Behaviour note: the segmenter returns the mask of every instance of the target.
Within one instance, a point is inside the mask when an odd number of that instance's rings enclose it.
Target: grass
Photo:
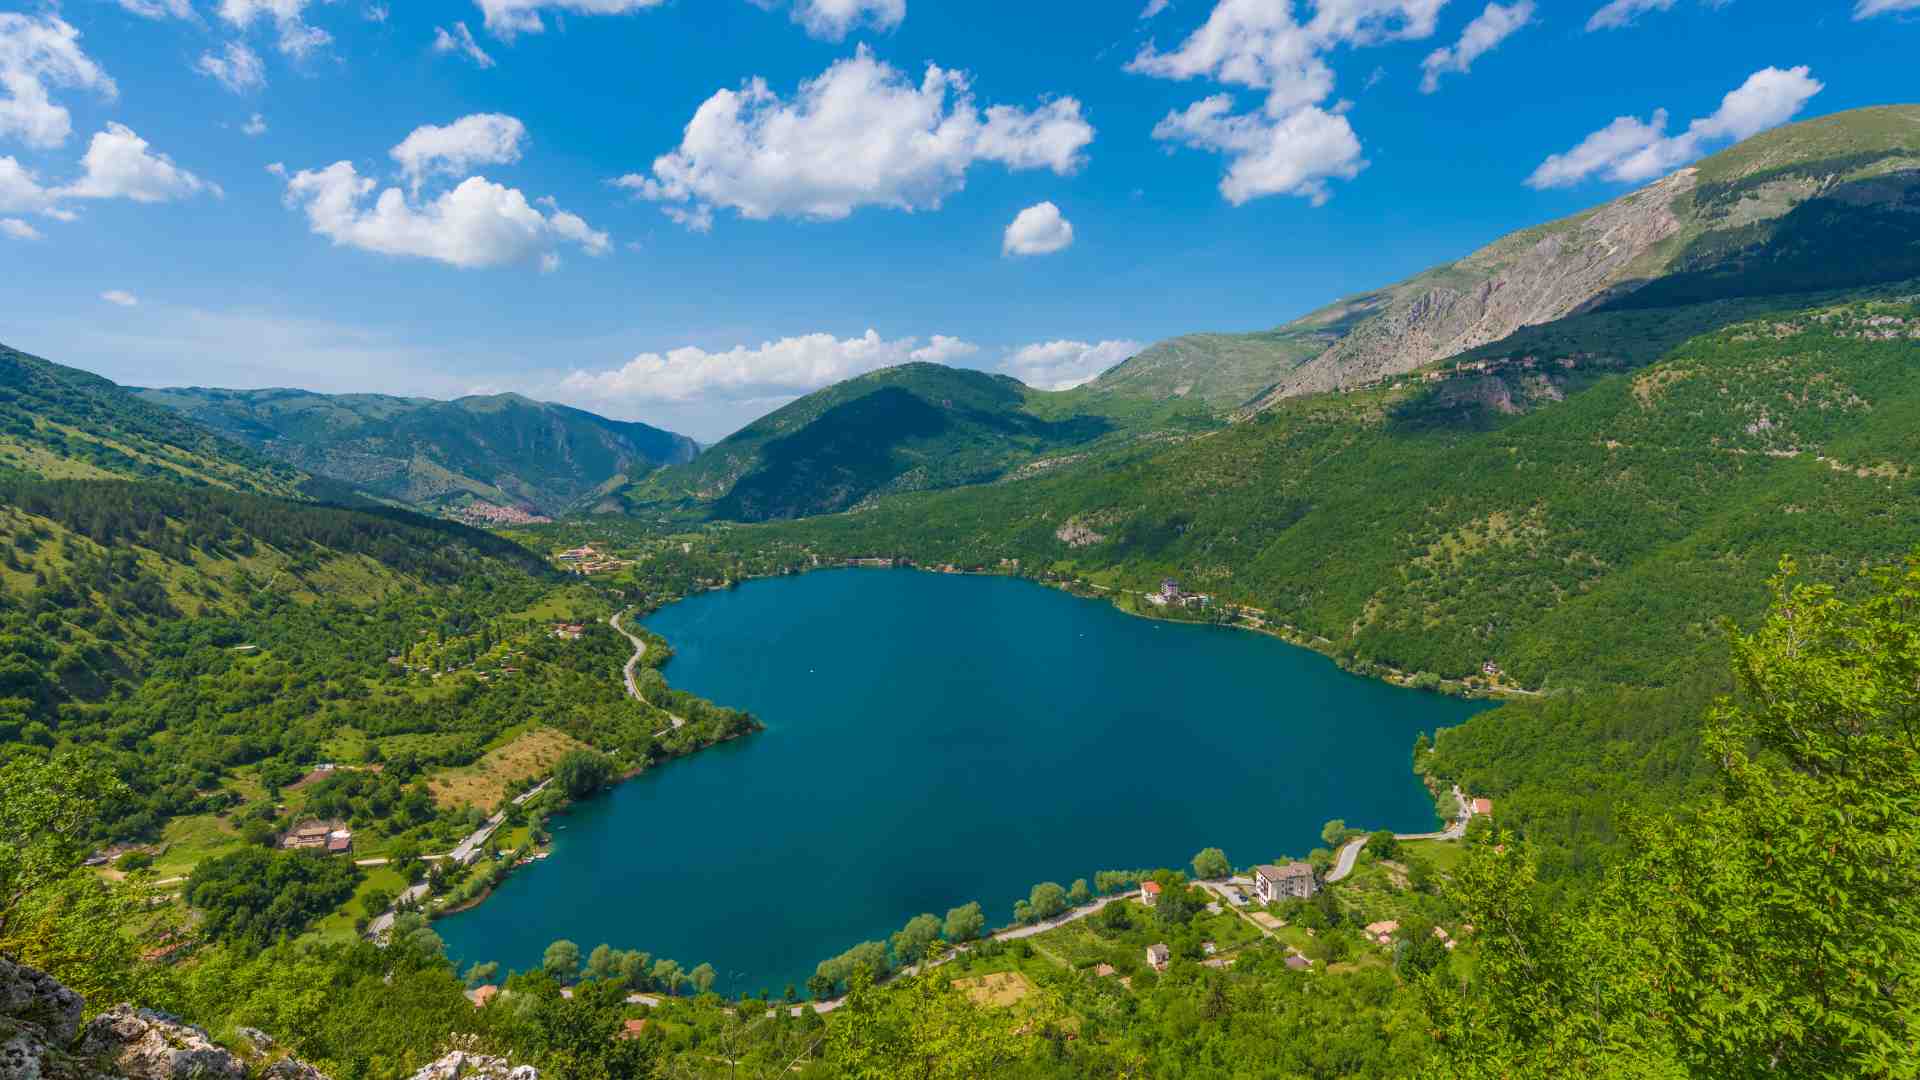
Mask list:
[[[430,776],[428,784],[437,805],[447,809],[468,805],[487,808],[495,807],[521,782],[548,774],[563,755],[572,750],[584,748],[586,744],[554,728],[539,726],[520,733],[504,744],[489,751],[473,764]]]
[[[1435,840],[1402,841],[1399,846],[1404,853],[1423,859],[1440,874],[1452,874],[1465,857],[1465,844],[1461,841]]]
[[[968,998],[976,1004],[992,1007],[1007,1007],[1016,1004],[1035,990],[1034,983],[1023,973],[1016,970],[955,980],[953,985],[964,992]]]
[[[153,868],[155,879],[161,879],[187,875],[201,861],[243,848],[245,843],[234,829],[217,815],[203,814],[177,818],[167,823],[163,833],[164,851],[155,861]]]
[[[362,916],[370,918],[379,913],[367,909],[364,898],[373,889],[382,889],[390,896],[400,894],[409,884],[408,880],[389,866],[363,868],[365,875],[354,895],[347,903],[315,924],[304,938],[328,942],[350,942],[359,934],[354,923]]]

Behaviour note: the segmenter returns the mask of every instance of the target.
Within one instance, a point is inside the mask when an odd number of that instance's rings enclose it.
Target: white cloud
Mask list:
[[[495,60],[480,47],[465,22],[454,22],[452,32],[436,26],[433,50],[438,53],[460,52],[480,68],[489,69],[495,66]]]
[[[15,239],[29,241],[39,240],[43,238],[42,234],[28,222],[17,218],[0,218],[0,233]]]
[[[52,193],[43,187],[34,173],[10,156],[0,156],[0,212],[47,212],[52,206]]]
[[[1142,20],[1149,20],[1164,12],[1170,5],[1170,0],[1147,0],[1146,5],[1138,17]]]
[[[1588,31],[1623,28],[1635,21],[1640,15],[1650,12],[1662,12],[1672,9],[1675,0],[1610,0],[1590,17],[1586,25]]]
[[[923,346],[917,338],[886,340],[870,329],[860,337],[838,339],[824,331],[716,352],[689,346],[662,353],[641,353],[614,370],[601,372],[573,371],[561,384],[570,396],[598,401],[651,402],[687,402],[712,398],[752,401],[786,400],[861,374],[914,361],[946,362],[976,353],[976,345],[937,335]]]
[[[364,19],[378,23],[385,23],[390,15],[390,6],[383,3],[368,3],[363,10]]]
[[[1884,14],[1912,10],[1920,10],[1920,0],[1858,0],[1853,16],[1854,20],[1861,20]]]
[[[118,0],[119,6],[132,14],[151,19],[173,18],[190,19],[193,15],[190,0]]]
[[[1002,360],[999,369],[1038,389],[1053,390],[1068,389],[1089,382],[1103,372],[1140,351],[1143,343],[1129,340],[1109,340],[1093,344],[1078,341],[1061,340],[1028,345],[1014,351]]]
[[[497,37],[510,38],[518,33],[541,33],[545,28],[540,14],[543,10],[586,15],[605,15],[628,14],[658,6],[666,0],[475,0],[483,14],[485,27]]]
[[[138,298],[133,294],[124,290],[109,290],[101,293],[99,297],[103,300],[122,307],[133,307],[139,304]]]
[[[382,254],[432,259],[462,268],[487,268],[532,261],[552,255],[559,240],[575,243],[592,256],[612,250],[609,235],[592,230],[581,218],[556,209],[544,215],[519,192],[474,175],[430,201],[420,202],[396,187],[375,193],[376,181],[359,176],[351,162],[342,161],[320,170],[300,171],[287,178],[286,204],[304,210],[312,231],[340,245]]]
[[[520,159],[527,136],[524,124],[512,116],[491,113],[468,115],[446,126],[421,125],[390,151],[390,157],[400,165],[402,174],[417,195],[423,181],[433,175],[456,176],[470,172],[478,165],[511,164]]]
[[[1287,194],[1305,197],[1318,206],[1330,198],[1329,179],[1354,179],[1366,166],[1359,141],[1346,117],[1314,106],[1294,108],[1276,120],[1260,113],[1232,114],[1232,99],[1224,93],[1198,101],[1186,110],[1169,114],[1154,128],[1153,137],[1227,155],[1230,167],[1218,186],[1223,196],[1236,206],[1266,195]]]
[[[851,30],[863,23],[875,31],[891,31],[904,20],[906,13],[906,0],[794,0],[793,19],[804,27],[811,36],[827,40],[838,41],[844,39]]]
[[[29,145],[44,148],[61,145],[72,132],[69,110],[50,99],[49,86],[91,90],[111,100],[118,92],[113,80],[78,47],[79,31],[57,16],[31,16],[0,12],[0,109],[0,137],[16,136]]]
[[[269,130],[267,122],[261,113],[256,112],[243,124],[241,129],[244,134],[250,137],[256,137],[265,133]]]
[[[104,131],[94,134],[82,159],[83,175],[76,181],[52,193],[58,197],[94,199],[123,198],[142,203],[156,203],[182,199],[204,191],[220,192],[218,188],[174,164],[167,155],[150,152],[150,144],[125,125],[110,122]]]
[[[1074,240],[1074,231],[1070,222],[1063,217],[1058,207],[1051,200],[1023,209],[1006,228],[1003,235],[1003,254],[1025,256],[1051,254],[1066,249]]]
[[[1329,179],[1354,177],[1367,166],[1343,105],[1325,108],[1336,78],[1324,55],[1340,46],[1360,47],[1430,37],[1444,0],[1318,0],[1308,21],[1297,21],[1292,0],[1218,0],[1206,21],[1173,50],[1162,52],[1150,41],[1127,66],[1130,72],[1174,80],[1203,79],[1264,92],[1264,105],[1257,111],[1237,112],[1233,97],[1219,93],[1168,114],[1155,128],[1155,138],[1227,155],[1228,167],[1219,189],[1235,205],[1269,194],[1295,194],[1321,204],[1330,196]]]
[[[219,15],[235,27],[245,28],[260,20],[269,20],[277,27],[279,51],[302,59],[333,41],[331,34],[305,22],[305,10],[315,0],[220,0]]]
[[[1434,50],[1423,61],[1422,93],[1437,92],[1441,75],[1448,73],[1467,74],[1475,60],[1493,49],[1532,20],[1535,9],[1534,0],[1517,0],[1510,4],[1489,3],[1479,16],[1470,22],[1455,45]]]
[[[1094,133],[1074,98],[1054,98],[1030,110],[1007,106],[975,107],[968,76],[929,64],[918,86],[863,47],[802,85],[790,100],[782,100],[758,77],[739,90],[721,90],[697,108],[677,149],[654,160],[650,174],[629,174],[614,182],[645,198],[702,208],[729,207],[750,220],[784,216],[826,220],[843,218],[864,205],[910,210],[937,208],[944,197],[963,188],[967,170],[979,162],[996,162],[1013,169],[1047,168],[1062,176],[1078,169]]]
[[[195,70],[215,79],[233,93],[243,93],[262,88],[266,85],[265,68],[260,56],[242,42],[234,41],[227,44],[223,56],[210,52],[203,54],[195,65]]]
[[[1536,189],[1569,186],[1596,175],[1613,181],[1638,182],[1659,176],[1702,155],[1712,143],[1742,140],[1793,118],[1823,86],[1804,65],[1785,70],[1769,67],[1753,73],[1740,87],[1727,94],[1713,115],[1693,121],[1683,133],[1666,135],[1668,115],[1665,109],[1656,110],[1649,122],[1622,115],[1566,152],[1549,156],[1525,182]]]

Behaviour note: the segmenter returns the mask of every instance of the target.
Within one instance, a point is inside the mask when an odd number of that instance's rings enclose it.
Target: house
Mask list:
[[[1365,931],[1366,935],[1377,943],[1383,945],[1389,944],[1393,933],[1400,927],[1397,921],[1388,920],[1373,923],[1366,926]]]
[[[1163,943],[1157,943],[1147,947],[1146,952],[1147,963],[1157,972],[1164,972],[1170,964],[1171,955],[1169,947]]]
[[[345,829],[337,829],[329,832],[325,848],[329,855],[349,853],[352,848],[352,835],[350,831]]]
[[[552,631],[555,636],[564,640],[578,640],[584,635],[585,627],[581,624],[555,624]]]
[[[1295,861],[1280,867],[1265,865],[1255,867],[1253,875],[1255,891],[1262,903],[1272,904],[1286,898],[1308,899],[1317,893],[1318,887],[1312,868],[1308,863]]]
[[[647,1019],[625,1019],[620,1033],[617,1037],[623,1039],[636,1039],[641,1037],[649,1023]]]
[[[1212,941],[1202,941],[1201,947],[1204,954],[1208,956],[1212,956],[1218,951],[1216,942]]]
[[[1490,816],[1493,811],[1493,803],[1491,799],[1485,798],[1476,798],[1471,801],[1470,807],[1472,815],[1481,815]]]
[[[1093,974],[1098,977],[1110,977],[1116,974],[1116,970],[1112,965],[1105,963],[1100,963],[1093,968]]]
[[[281,838],[279,846],[286,850],[326,850],[333,833],[345,830],[344,823],[310,820],[298,824]]]
[[[500,987],[489,984],[467,991],[466,995],[476,1008],[483,1008],[495,998],[500,992]]]
[[[1285,962],[1287,967],[1292,970],[1311,970],[1311,962],[1301,955],[1295,954],[1287,957]]]
[[[1162,891],[1159,883],[1154,881],[1147,881],[1142,883],[1140,901],[1144,906],[1152,907],[1156,905]]]
[[[562,561],[577,561],[594,558],[599,554],[590,544],[577,548],[564,551],[557,558]]]

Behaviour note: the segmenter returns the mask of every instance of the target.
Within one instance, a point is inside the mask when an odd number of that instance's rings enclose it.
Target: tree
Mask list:
[[[1405,918],[1393,935],[1393,962],[1396,973],[1409,980],[1423,976],[1447,962],[1448,954],[1444,941],[1436,934],[1436,927],[1430,919],[1415,915]]]
[[[618,962],[618,977],[629,989],[638,991],[646,988],[652,956],[644,951],[630,950],[621,953]]]
[[[558,784],[571,798],[580,799],[593,795],[612,780],[616,772],[612,759],[597,751],[578,749],[563,755],[555,766],[554,775]]]
[[[1325,823],[1321,834],[1324,842],[1330,848],[1337,847],[1346,841],[1351,834],[1344,819],[1333,819]]]
[[[688,979],[697,994],[703,995],[710,992],[716,977],[716,971],[710,964],[703,962],[689,973]]]
[[[474,988],[494,982],[498,978],[500,967],[499,962],[489,961],[473,964],[467,971],[463,980],[468,988]]]
[[[47,759],[21,754],[0,766],[0,953],[5,953],[9,924],[16,910],[31,894],[68,874],[80,864],[90,846],[89,830],[100,814],[126,798],[129,790],[100,761],[69,754]]]
[[[1920,911],[1912,887],[1920,877],[1920,753],[1914,727],[1920,712],[1920,555],[1861,602],[1842,602],[1831,587],[1796,585],[1791,561],[1773,581],[1771,611],[1758,631],[1730,636],[1738,693],[1709,709],[1701,742],[1719,775],[1713,796],[1683,814],[1633,812],[1623,821],[1629,845],[1589,907],[1568,912],[1546,906],[1538,893],[1533,851],[1510,835],[1470,848],[1457,876],[1466,919],[1477,927],[1476,991],[1429,989],[1426,1001],[1453,1075],[1469,1080],[1498,1076],[1589,1075],[1712,1077],[1905,1077],[1913,1074],[1915,956],[1920,954]]]
[[[181,896],[204,915],[202,928],[209,937],[261,950],[284,936],[297,935],[315,920],[341,906],[353,895],[361,875],[348,859],[332,859],[315,852],[271,852],[251,847],[203,861],[191,873]]]
[[[557,981],[563,983],[569,982],[577,978],[580,970],[581,962],[580,950],[573,941],[562,939],[554,942],[548,946],[543,955],[542,971]]]
[[[985,918],[980,904],[976,901],[949,910],[944,921],[944,936],[947,941],[957,944],[971,941],[979,937],[985,928]]]
[[[1378,830],[1370,835],[1365,846],[1366,852],[1377,859],[1393,859],[1398,853],[1398,840],[1390,830]]]
[[[586,970],[588,978],[599,980],[613,978],[618,974],[619,954],[610,946],[604,943],[595,947],[588,955]]]
[[[1090,897],[1090,891],[1086,878],[1074,879],[1067,891],[1066,901],[1070,906],[1077,907],[1086,903]]]
[[[1223,851],[1216,847],[1209,847],[1198,853],[1192,861],[1196,879],[1211,880],[1225,878],[1231,874],[1232,868]]]
[[[903,964],[915,964],[926,958],[929,950],[940,938],[943,923],[933,914],[922,914],[910,919],[901,930],[893,935],[891,941],[894,956]]]
[[[670,995],[676,995],[683,976],[680,965],[672,959],[662,958],[654,964],[652,976],[656,984],[663,988]]]
[[[1068,906],[1066,892],[1058,883],[1044,882],[1034,886],[1030,893],[1029,902],[1033,920],[1041,920],[1051,918],[1064,912]]]
[[[1113,932],[1120,932],[1130,929],[1132,925],[1127,902],[1108,902],[1101,910],[1099,917],[1103,928]]]
[[[835,982],[822,972],[818,971],[807,979],[805,985],[810,998],[816,1001],[824,1001],[831,997],[835,988]]]

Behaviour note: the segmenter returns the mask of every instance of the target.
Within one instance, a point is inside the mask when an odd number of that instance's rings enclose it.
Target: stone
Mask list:
[[[161,1013],[121,1004],[95,1017],[85,1028],[77,1052],[83,1056],[98,1059],[129,1080],[245,1080],[246,1069],[237,1057],[211,1040],[203,1030]]]
[[[40,971],[0,958],[0,1017],[37,1027],[48,1043],[58,1046],[70,1042],[78,1032],[84,1004],[81,996]]]
[[[461,1051],[453,1051],[418,1071],[410,1080],[539,1080],[540,1073],[531,1066],[513,1066],[507,1059]]]
[[[261,1074],[261,1080],[330,1080],[326,1076],[317,1070],[314,1066],[294,1058],[284,1058],[267,1067]]]

